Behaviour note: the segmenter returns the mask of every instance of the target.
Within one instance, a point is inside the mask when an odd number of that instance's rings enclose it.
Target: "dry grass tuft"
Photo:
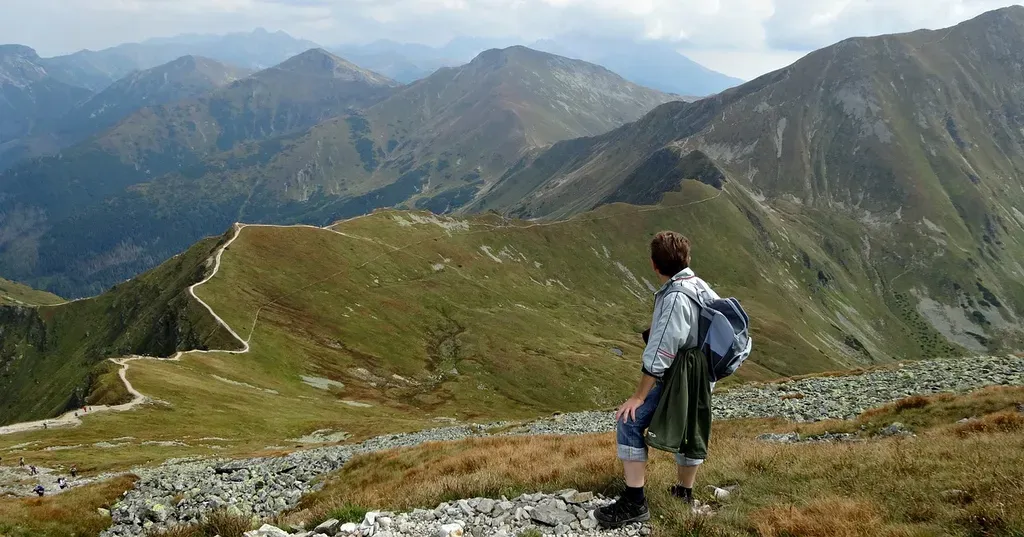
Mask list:
[[[109,508],[119,498],[122,493],[132,487],[137,477],[133,476],[123,476],[99,483],[79,487],[57,495],[38,498],[0,499],[0,535],[8,537],[94,537],[109,526],[111,518],[98,515],[98,508]]]
[[[781,400],[797,400],[802,399],[806,396],[802,393],[797,392],[797,393],[786,394],[781,396]]]
[[[917,395],[898,400],[893,404],[894,408],[898,411],[913,409],[924,408],[930,404],[930,400],[923,396]]]
[[[323,490],[304,497],[299,512],[288,518],[293,521],[309,522],[327,518],[337,506],[353,505],[368,508],[409,509],[417,507],[432,507],[441,502],[470,497],[515,496],[524,492],[573,488],[581,490],[610,491],[619,480],[618,462],[614,457],[614,438],[611,434],[580,437],[501,437],[481,438],[449,443],[430,443],[422,446],[356,457],[328,482]]]
[[[865,500],[839,497],[828,497],[815,500],[801,507],[790,505],[775,505],[753,512],[750,518],[759,535],[766,537],[877,537],[888,533],[882,529],[884,522],[878,506]]]
[[[988,415],[978,419],[972,419],[959,424],[954,428],[954,432],[962,438],[975,434],[1000,432],[1007,433],[1017,432],[1024,430],[1024,414],[1014,411],[1006,411]]]

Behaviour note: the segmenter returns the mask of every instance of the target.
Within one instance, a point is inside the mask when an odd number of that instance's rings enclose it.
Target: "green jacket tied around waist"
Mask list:
[[[663,380],[664,384],[658,405],[646,435],[647,444],[655,449],[682,454],[689,459],[706,459],[712,418],[711,405],[711,386],[708,380],[708,362],[702,350],[694,348],[679,351]]]

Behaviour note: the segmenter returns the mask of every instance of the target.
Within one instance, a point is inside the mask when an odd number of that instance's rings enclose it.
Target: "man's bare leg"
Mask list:
[[[678,484],[685,488],[692,489],[694,485],[699,466],[689,466],[677,465],[677,476]]]
[[[637,488],[641,488],[645,486],[645,472],[646,462],[642,461],[623,461],[625,481],[627,487]]]

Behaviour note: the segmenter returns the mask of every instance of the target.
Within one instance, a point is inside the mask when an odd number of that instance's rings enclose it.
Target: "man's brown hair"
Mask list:
[[[651,242],[651,258],[658,272],[664,276],[672,277],[679,272],[689,267],[690,259],[690,243],[688,239],[679,233],[668,231],[662,231],[655,235]]]

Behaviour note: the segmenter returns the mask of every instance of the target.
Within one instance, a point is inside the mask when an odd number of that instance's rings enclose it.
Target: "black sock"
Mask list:
[[[640,504],[644,503],[645,499],[644,487],[631,487],[627,486],[622,496],[629,501],[635,504]]]
[[[689,500],[693,498],[693,493],[692,488],[688,488],[678,484],[673,487],[673,494],[678,497]]]

